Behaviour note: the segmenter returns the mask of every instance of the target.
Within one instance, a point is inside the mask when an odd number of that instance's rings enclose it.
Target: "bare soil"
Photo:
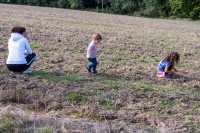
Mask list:
[[[196,133],[200,132],[200,70],[200,21],[155,19],[115,15],[62,9],[0,4],[0,110],[1,114],[0,123],[0,132],[4,127],[9,127],[9,131],[19,132],[33,132],[37,129],[43,127],[51,127],[53,132],[57,133],[62,132],[82,132],[86,133],[109,132],[117,133],[126,132],[143,132],[152,133],[156,132],[167,133]],[[8,53],[7,46],[7,41],[10,35],[11,28],[16,25],[25,26],[29,34],[29,38],[32,48],[37,54],[38,58],[33,67],[34,72],[30,75],[16,74],[10,72],[6,69],[5,62]],[[161,59],[170,51],[178,51],[181,55],[181,59],[180,63],[177,67],[178,71],[178,75],[176,79],[159,81],[155,78],[156,66]],[[91,36],[95,32],[102,33],[103,39],[102,43],[98,47],[98,75],[89,75],[84,67],[87,62],[86,55],[86,48]],[[33,122],[39,122],[33,118],[31,114],[37,114],[43,122],[42,127],[39,123],[34,126]],[[15,126],[5,126],[5,123],[10,121],[16,121]],[[63,122],[65,126],[56,126],[56,123]],[[16,115],[20,112],[24,112],[28,118],[23,115]]]

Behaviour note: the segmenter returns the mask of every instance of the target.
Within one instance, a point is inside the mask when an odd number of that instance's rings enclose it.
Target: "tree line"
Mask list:
[[[169,17],[173,16],[174,17],[189,18],[196,19],[200,19],[200,0],[0,0],[1,3],[21,4],[25,5],[42,6],[54,7],[63,8],[79,9],[88,10],[100,11],[119,14],[133,15],[136,16],[158,17]]]

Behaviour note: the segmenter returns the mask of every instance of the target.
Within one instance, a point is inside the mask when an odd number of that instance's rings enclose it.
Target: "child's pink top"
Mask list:
[[[96,58],[97,50],[96,45],[93,40],[88,46],[87,49],[87,58]]]

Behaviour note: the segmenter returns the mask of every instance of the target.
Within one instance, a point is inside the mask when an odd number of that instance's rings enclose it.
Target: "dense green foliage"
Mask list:
[[[144,4],[143,13],[144,16],[155,17],[161,16],[168,17],[170,16],[171,9],[169,4],[169,0],[143,0]]]
[[[192,7],[193,7],[192,11],[190,13],[190,17],[193,19],[200,19],[200,0],[194,0],[192,3]]]
[[[141,0],[133,0],[135,1],[131,0],[112,0],[111,5],[111,9],[114,13],[127,14],[132,14],[140,9],[142,3]]]
[[[0,0],[1,3],[6,3],[23,4],[39,6],[46,6],[63,8],[82,9],[104,9],[99,11],[108,11],[114,13],[121,14],[136,15],[152,17],[171,17],[169,16],[183,17],[195,19],[200,19],[200,0]]]

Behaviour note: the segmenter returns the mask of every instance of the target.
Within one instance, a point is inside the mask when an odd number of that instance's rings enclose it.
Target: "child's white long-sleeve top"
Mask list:
[[[88,46],[87,49],[87,58],[96,58],[97,50],[96,45],[93,40]]]
[[[6,63],[9,64],[26,64],[27,62],[25,58],[27,56],[24,54],[32,54],[32,50],[29,44],[27,39],[25,37],[18,33],[12,33],[10,38],[8,42],[8,50],[9,52],[8,57]]]

